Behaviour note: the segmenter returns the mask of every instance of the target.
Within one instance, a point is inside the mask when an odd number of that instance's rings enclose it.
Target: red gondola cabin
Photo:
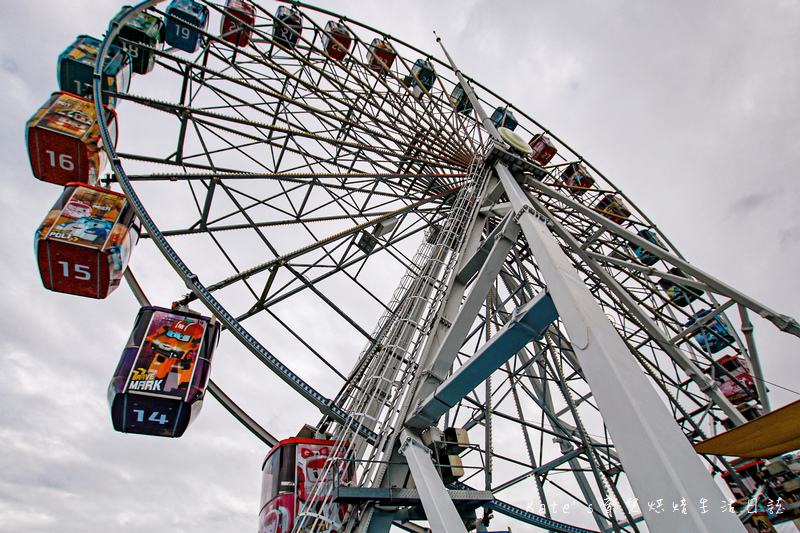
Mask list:
[[[33,175],[38,179],[63,186],[70,182],[78,182],[94,185],[98,184],[100,174],[106,163],[106,156],[100,146],[99,126],[93,101],[69,93],[55,92],[27,123],[26,138]],[[114,111],[104,106],[110,137],[116,142],[116,115]]]
[[[200,411],[209,375],[212,356],[217,343],[220,329],[216,321],[192,312],[153,307],[143,307],[139,312],[130,337],[108,389],[108,397],[114,429],[121,432],[170,437],[180,437]]]
[[[601,214],[610,220],[618,224],[620,224],[632,214],[622,201],[612,194],[608,194],[599,201],[595,207]]]
[[[591,176],[586,168],[582,164],[573,162],[566,166],[560,177],[565,186],[569,188],[569,192],[576,196],[580,196],[584,194],[587,189],[591,188],[595,181]]]
[[[245,0],[227,0],[221,22],[221,27],[220,31],[222,39],[238,47],[245,47],[249,44],[252,31],[251,27],[255,21],[254,8],[252,4]]]
[[[325,36],[323,45],[326,52],[331,58],[341,61],[345,58],[352,42],[352,36],[343,23],[331,20],[326,24],[325,31]]]
[[[133,211],[123,195],[107,190],[70,182],[65,188],[60,198],[53,207],[36,233],[35,246],[40,275],[45,288],[58,292],[101,299],[106,297],[117,287],[126,268],[133,248],[138,241],[139,227]]]
[[[375,37],[369,47],[370,55],[369,68],[381,75],[385,75],[392,66],[396,55],[390,44],[386,41]]]
[[[529,144],[533,150],[531,157],[535,161],[542,166],[546,165],[550,162],[557,152],[557,149],[551,139],[547,135],[541,134],[536,134],[530,139]]]
[[[332,492],[335,487],[349,484],[353,476],[353,463],[340,460],[344,457],[346,446],[335,441],[303,438],[291,438],[279,442],[268,454],[263,464],[261,503],[259,517],[259,533],[290,533],[297,522],[299,531],[313,531],[317,533],[335,533],[341,531],[349,506],[332,502]]]

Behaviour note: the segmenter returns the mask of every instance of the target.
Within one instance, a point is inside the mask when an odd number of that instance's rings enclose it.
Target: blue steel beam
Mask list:
[[[515,311],[508,323],[489,341],[482,346],[471,358],[440,385],[425,399],[420,404],[405,424],[410,427],[423,429],[433,425],[446,412],[460,401],[528,343],[535,338],[540,338],[552,322],[559,318],[549,294],[542,292],[532,300]]]

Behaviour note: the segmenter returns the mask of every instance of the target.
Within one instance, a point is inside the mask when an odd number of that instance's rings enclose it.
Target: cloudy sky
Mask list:
[[[463,71],[522,108],[593,163],[649,216],[693,264],[784,314],[800,318],[800,220],[797,215],[800,202],[800,66],[800,2],[791,0],[678,2],[512,0],[372,1],[325,1],[322,6],[381,29],[440,57],[431,31],[436,30]],[[0,64],[4,91],[0,151],[5,177],[0,202],[7,223],[0,239],[0,530],[10,532],[190,531],[194,533],[256,531],[261,464],[267,449],[210,399],[184,438],[172,440],[118,434],[112,428],[104,393],[139,306],[124,286],[103,302],[56,294],[42,288],[32,251],[33,233],[59,192],[31,176],[24,139],[24,123],[56,88],[56,56],[81,33],[99,36],[123,3],[110,0],[0,2]],[[301,422],[315,422],[319,416],[269,375],[255,381],[232,365],[219,365],[213,377],[280,439],[295,434]],[[756,321],[760,351],[775,407],[798,399],[798,339],[781,334],[770,323]],[[137,275],[153,278],[167,271],[156,256],[141,245],[130,264]]]

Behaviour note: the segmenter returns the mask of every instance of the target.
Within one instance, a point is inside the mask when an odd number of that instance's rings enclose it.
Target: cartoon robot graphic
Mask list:
[[[323,485],[331,482],[333,468],[329,468],[326,474],[325,470],[329,460],[330,450],[329,446],[320,446],[300,445],[297,470],[298,488],[298,497],[303,501],[309,501],[309,499],[314,493],[316,489],[324,489]],[[324,490],[318,491],[324,494]]]
[[[332,448],[326,445],[298,444],[297,469],[297,497],[302,511],[298,517],[296,529],[305,533],[335,533],[340,531],[348,506],[339,504],[333,501],[332,490],[334,484],[343,485],[347,484],[348,479],[347,468],[340,465],[334,465],[337,455],[332,456]]]
[[[261,529],[261,533],[290,533],[289,522],[290,517],[287,508],[279,507],[269,511],[266,515]]]
[[[83,241],[97,245],[102,244],[106,239],[113,226],[112,222],[89,216],[84,216],[73,221],[65,222],[58,225],[55,229],[59,232],[66,234],[66,239],[72,241]]]
[[[195,322],[183,320],[163,326],[146,339],[146,343],[151,345],[155,355],[148,370],[148,374],[155,373],[156,379],[165,379],[173,372],[177,373],[177,385],[167,388],[166,384],[163,392],[188,389],[192,374],[193,367],[204,332],[204,326]]]
[[[75,219],[86,217],[90,217],[92,215],[92,211],[90,203],[76,198],[71,198],[63,210],[62,213],[63,216]]]

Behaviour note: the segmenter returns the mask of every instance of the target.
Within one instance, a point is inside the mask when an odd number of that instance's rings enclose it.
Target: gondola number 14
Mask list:
[[[159,417],[159,412],[155,411],[148,417],[149,422],[150,421],[156,422],[162,425],[168,423],[168,420],[165,414],[160,414]],[[145,411],[143,410],[133,409],[134,413],[136,413],[138,423],[139,422],[143,422],[144,420]]]

